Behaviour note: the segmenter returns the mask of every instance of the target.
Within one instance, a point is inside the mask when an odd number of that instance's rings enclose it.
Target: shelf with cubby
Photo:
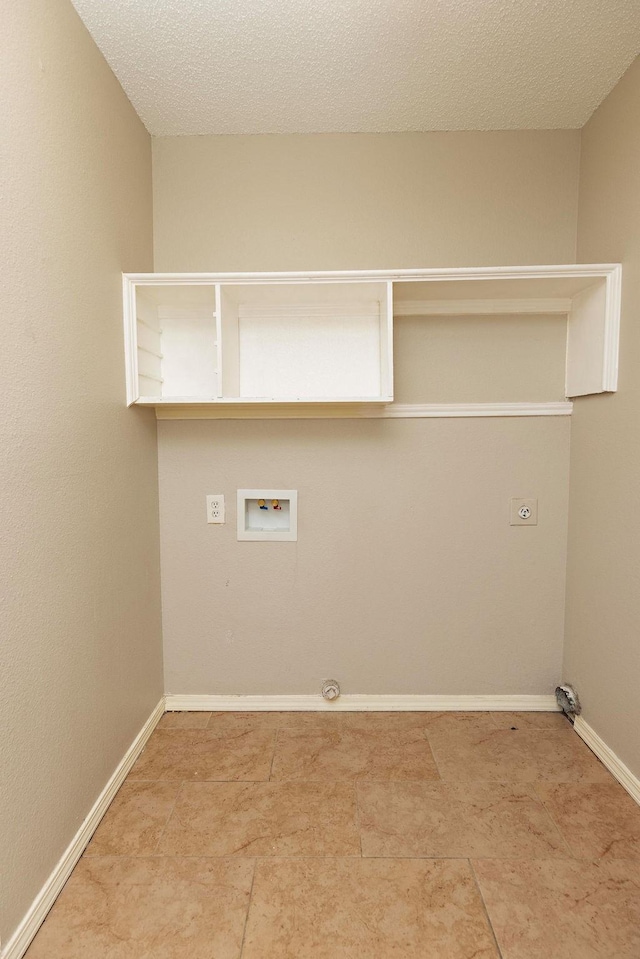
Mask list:
[[[128,404],[155,406],[159,416],[336,416],[403,415],[393,402],[393,318],[513,314],[561,314],[567,317],[566,368],[566,398],[615,390],[617,385],[621,268],[618,264],[574,264],[566,265],[464,269],[250,274],[124,274],[124,312]],[[505,415],[519,415],[514,404],[505,404]],[[426,409],[424,415],[439,415]]]
[[[125,314],[128,402],[145,405],[186,404],[389,402],[393,399],[391,284],[384,281],[255,282],[248,277],[241,282],[220,282],[186,276],[166,282],[156,274],[125,278]]]

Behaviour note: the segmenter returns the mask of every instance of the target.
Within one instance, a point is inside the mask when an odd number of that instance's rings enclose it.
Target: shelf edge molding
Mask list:
[[[410,404],[394,403],[386,405],[348,404],[307,404],[301,403],[279,404],[232,404],[228,406],[218,403],[203,405],[159,405],[155,407],[157,420],[222,419],[384,419],[498,417],[515,417],[570,416],[574,405],[570,401],[555,402],[461,403],[438,404],[434,403]]]

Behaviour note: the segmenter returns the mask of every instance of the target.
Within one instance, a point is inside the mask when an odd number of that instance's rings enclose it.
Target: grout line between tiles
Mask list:
[[[104,855],[90,857],[94,860],[107,859],[122,859],[134,861],[149,859],[200,859],[245,862],[251,860],[269,862],[287,860],[312,860],[316,861],[335,860],[354,861],[360,859],[384,861],[469,861],[469,855],[446,855],[440,854],[417,856],[405,855],[370,855],[360,857],[357,853],[349,855],[314,855],[307,853],[296,855],[255,855],[241,856],[229,854],[215,855],[204,853],[174,853],[170,854],[154,852],[141,855],[108,853]],[[570,860],[578,862],[615,862],[630,863],[636,861],[626,858],[608,857],[604,859],[596,857],[555,857],[550,860],[548,856],[526,857],[520,854],[513,856],[473,856],[476,861],[511,863],[523,861],[534,862],[566,862]]]
[[[440,854],[427,856],[393,855],[384,856],[372,855],[360,857],[357,853],[349,855],[332,854],[325,856],[306,853],[299,855],[259,855],[239,856],[228,853],[219,856],[203,853],[194,854],[182,853],[175,854],[155,853],[146,853],[142,855],[109,853],[104,855],[90,857],[93,862],[109,859],[129,860],[133,862],[151,859],[173,859],[242,862],[256,861],[265,862],[298,861],[306,860],[317,861],[325,861],[338,860],[347,862],[364,861],[448,861],[461,862],[470,860],[468,855],[449,856]],[[619,863],[624,864],[635,864],[637,860],[615,857],[556,857],[552,859],[548,857],[525,857],[521,855],[506,857],[474,856],[474,861],[510,864],[522,862],[535,863],[549,862],[554,863],[574,862],[578,864],[586,863],[599,864]]]
[[[468,861],[470,870],[481,901],[482,905],[492,936],[495,943],[498,956],[500,959],[504,959],[503,955],[485,900],[474,867],[473,862],[469,857]]]
[[[376,779],[360,777],[338,778],[328,776],[315,779],[311,778],[239,779],[234,778],[228,779],[127,779],[131,784],[152,783],[209,784],[232,783],[264,783],[268,782],[295,783],[347,783],[354,782],[382,784],[453,785],[468,786],[475,783],[480,784],[495,785],[499,784],[516,787],[535,786],[539,784],[546,784],[569,787],[577,785],[601,785],[603,780],[575,779],[558,780],[542,779],[524,779],[496,778],[485,779],[476,777],[472,779],[439,778],[417,779],[385,778]]]
[[[440,768],[436,759],[434,750],[430,741],[427,730],[425,730],[425,741],[428,748],[435,768],[438,775],[438,781],[444,782],[444,780]]]
[[[272,757],[270,765],[268,778],[267,781],[271,782],[273,773],[273,767],[276,755],[279,737],[279,731],[280,727],[278,725],[275,729]]]
[[[154,853],[151,855],[158,855],[159,848],[173,814],[177,805],[178,799],[183,787],[184,782],[180,781],[178,787],[174,803],[162,829],[157,842],[154,848]]]
[[[252,877],[248,900],[247,904],[247,908],[243,930],[239,956],[239,959],[241,959],[244,952],[245,941],[249,917],[252,901],[253,892],[257,867],[257,860],[254,858]]]
[[[356,820],[356,826],[358,834],[360,853],[360,858],[364,858],[363,854],[362,839],[362,834],[360,813],[358,789],[359,782],[356,779],[353,783],[355,798]]]
[[[536,781],[531,783],[532,789],[538,802],[540,803],[549,819],[560,836],[568,853],[568,858],[577,859],[572,847],[561,826],[556,820],[544,801],[537,788],[541,781]]]

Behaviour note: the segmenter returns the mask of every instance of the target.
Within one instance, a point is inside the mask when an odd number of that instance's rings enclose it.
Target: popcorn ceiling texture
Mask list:
[[[159,135],[450,130],[580,128],[640,51],[640,5],[637,0],[352,0],[112,0],[72,0],[150,133]]]

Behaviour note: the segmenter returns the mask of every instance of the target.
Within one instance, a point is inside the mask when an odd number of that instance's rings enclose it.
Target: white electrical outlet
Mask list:
[[[225,524],[225,507],[223,494],[215,494],[213,495],[207,495],[206,499],[207,507],[207,522],[210,524]]]

